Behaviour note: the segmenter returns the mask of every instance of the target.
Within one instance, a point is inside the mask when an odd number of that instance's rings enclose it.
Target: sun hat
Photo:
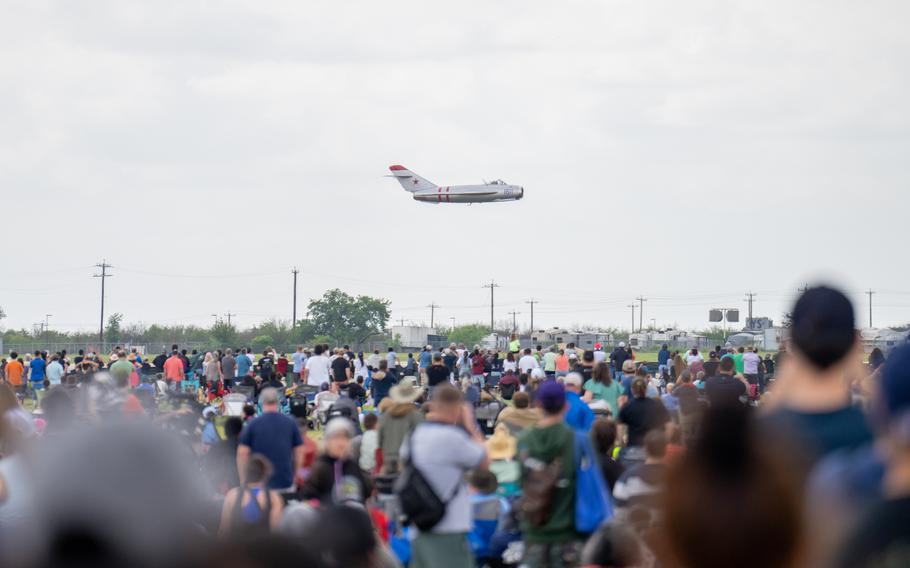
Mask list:
[[[569,386],[581,387],[583,383],[583,378],[579,373],[575,372],[571,372],[564,378],[564,383]]]
[[[628,359],[623,362],[622,368],[622,372],[627,373],[635,373],[635,365],[634,360]]]
[[[489,459],[494,460],[506,460],[514,458],[517,452],[517,441],[515,437],[510,435],[507,428],[502,425],[497,427],[493,435],[485,443]]]
[[[392,400],[397,403],[412,404],[423,395],[423,387],[416,387],[412,382],[408,381],[397,385],[390,389],[389,395]]]

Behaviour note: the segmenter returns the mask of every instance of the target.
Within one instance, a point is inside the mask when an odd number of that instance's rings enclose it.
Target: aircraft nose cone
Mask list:
[[[519,187],[520,192],[519,195],[519,199],[522,199],[524,194],[524,189],[523,187]]]

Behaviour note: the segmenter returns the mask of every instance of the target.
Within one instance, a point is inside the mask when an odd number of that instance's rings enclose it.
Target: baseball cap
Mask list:
[[[552,414],[557,413],[563,409],[566,399],[564,386],[556,381],[545,381],[538,390],[535,397],[536,401],[545,412]]]
[[[828,368],[841,360],[849,353],[855,342],[856,337],[854,311],[851,302],[841,291],[825,286],[809,288],[797,301],[792,312],[791,336],[794,347],[814,366],[823,370]]]
[[[583,382],[580,374],[576,372],[573,372],[568,374],[564,380],[565,385],[572,386],[581,387]]]
[[[625,342],[621,341],[618,346],[622,348],[626,346]]]
[[[339,417],[330,420],[325,427],[324,437],[328,439],[339,435],[343,435],[349,438],[353,438],[355,434],[354,426],[351,420]]]

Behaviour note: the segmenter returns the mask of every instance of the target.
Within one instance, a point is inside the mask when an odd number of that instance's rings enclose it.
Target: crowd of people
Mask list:
[[[704,356],[697,348],[675,352],[665,345],[651,362],[623,343],[583,351],[572,344],[523,348],[513,340],[506,353],[461,345],[406,354],[353,352],[348,346],[299,348],[289,356],[267,349],[256,357],[246,347],[191,353],[176,346],[152,359],[122,348],[111,354],[9,353],[0,371],[0,566],[148,566],[483,567],[882,567],[910,564],[910,345],[864,356],[851,303],[839,290],[823,286],[807,289],[794,305],[788,346],[776,354],[718,345]],[[237,396],[242,402],[239,412],[229,404]]]

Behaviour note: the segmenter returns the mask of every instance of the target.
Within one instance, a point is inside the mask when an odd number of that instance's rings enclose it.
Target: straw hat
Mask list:
[[[397,385],[391,388],[389,395],[393,402],[409,404],[413,403],[422,396],[423,392],[422,387],[417,387],[409,381]]]
[[[485,443],[489,458],[492,460],[506,460],[514,458],[517,452],[517,441],[515,437],[511,436],[505,426],[497,427],[492,437],[488,439]]]

